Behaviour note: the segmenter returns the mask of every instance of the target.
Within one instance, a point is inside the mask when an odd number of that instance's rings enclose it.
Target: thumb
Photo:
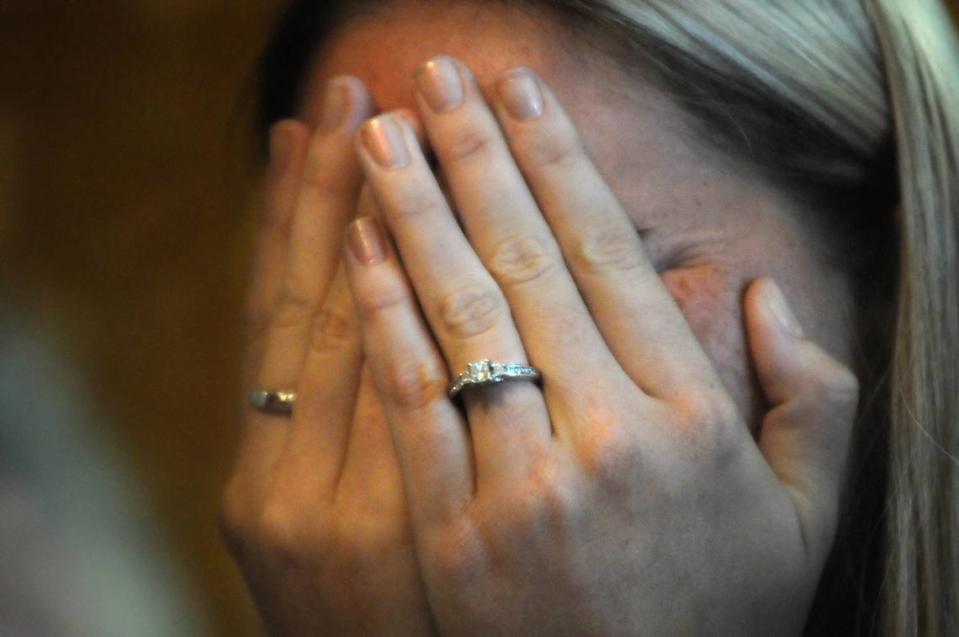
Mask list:
[[[804,336],[799,323],[779,288],[772,279],[763,278],[753,282],[745,296],[745,318],[748,337],[758,378],[770,408],[763,420],[759,440],[760,449],[771,467],[793,499],[806,538],[824,559],[831,545],[838,518],[838,510],[858,401],[859,385],[855,375],[845,366]]]

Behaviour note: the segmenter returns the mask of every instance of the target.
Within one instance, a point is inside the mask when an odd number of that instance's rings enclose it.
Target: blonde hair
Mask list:
[[[941,4],[925,1],[876,0],[870,8],[884,54],[895,127],[902,195],[899,218],[901,235],[899,301],[893,365],[889,513],[886,524],[889,546],[884,625],[896,635],[959,633],[959,427],[959,223],[959,60],[952,23]]]
[[[545,5],[620,34],[629,54],[642,56],[645,68],[723,148],[798,193],[815,192],[834,218],[852,232],[873,227],[861,266],[886,268],[865,285],[889,287],[865,292],[864,331],[883,342],[864,343],[863,372],[875,390],[863,403],[857,427],[857,460],[851,468],[851,490],[847,495],[845,525],[806,630],[839,632],[830,614],[850,605],[847,630],[894,635],[959,634],[959,295],[959,57],[953,25],[941,0],[602,0],[560,0]],[[885,302],[889,324],[881,321]],[[840,596],[833,604],[826,597],[834,593]],[[875,252],[888,245],[896,252]]]

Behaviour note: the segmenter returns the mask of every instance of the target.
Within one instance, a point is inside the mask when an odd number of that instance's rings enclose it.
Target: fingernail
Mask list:
[[[383,231],[378,222],[373,217],[360,217],[350,224],[347,232],[350,249],[355,259],[364,265],[372,265],[383,261],[386,257],[386,243]]]
[[[377,162],[385,168],[396,168],[405,166],[410,163],[410,158],[400,125],[395,121],[393,117],[387,114],[379,116],[367,122],[361,130],[361,135],[364,145]]]
[[[783,328],[792,336],[796,338],[801,338],[805,335],[797,318],[791,309],[777,284],[773,281],[766,289],[766,296],[765,301],[767,306]]]
[[[420,91],[432,110],[439,113],[453,109],[462,103],[464,98],[464,92],[462,82],[456,66],[449,57],[443,56],[429,60],[416,71],[416,81]]]
[[[544,108],[543,96],[536,79],[527,69],[517,68],[509,71],[497,84],[499,94],[504,104],[513,117],[519,120],[533,119],[542,115]]]
[[[270,130],[269,148],[270,158],[270,165],[271,171],[275,174],[282,174],[286,169],[292,156],[293,144],[293,137],[290,128],[286,122],[280,122],[273,125]]]
[[[333,78],[326,84],[323,112],[320,126],[321,132],[326,133],[332,132],[342,124],[349,109],[350,96],[349,88],[341,78]]]

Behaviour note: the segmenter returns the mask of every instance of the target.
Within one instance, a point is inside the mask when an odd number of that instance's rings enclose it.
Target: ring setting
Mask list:
[[[455,398],[462,390],[468,387],[478,387],[496,384],[509,380],[526,380],[537,381],[541,379],[541,372],[534,367],[525,365],[494,362],[488,359],[468,363],[466,371],[461,373],[449,384],[448,393],[451,399]]]

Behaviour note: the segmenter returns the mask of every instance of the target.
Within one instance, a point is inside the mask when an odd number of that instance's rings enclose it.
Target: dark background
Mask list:
[[[173,548],[219,635],[241,635],[257,633],[255,615],[240,578],[220,544],[216,524],[219,494],[231,464],[237,436],[236,417],[242,297],[251,253],[257,172],[251,162],[244,96],[251,68],[277,4],[276,0],[245,2],[214,0],[3,0],[0,4],[0,268],[3,298],[28,316],[32,330],[55,343],[79,371],[102,415],[102,432],[116,440],[143,486],[160,533]]]
[[[234,399],[241,339],[239,322],[253,227],[256,179],[243,118],[243,92],[277,3],[212,0],[97,0],[93,1],[3,0],[0,4],[0,238],[0,270],[4,296],[26,314],[37,333],[54,342],[78,368],[103,417],[103,432],[115,437],[150,501],[161,533],[177,554],[219,635],[254,634],[257,621],[239,575],[220,545],[216,523],[219,494],[230,467],[237,437]]]

